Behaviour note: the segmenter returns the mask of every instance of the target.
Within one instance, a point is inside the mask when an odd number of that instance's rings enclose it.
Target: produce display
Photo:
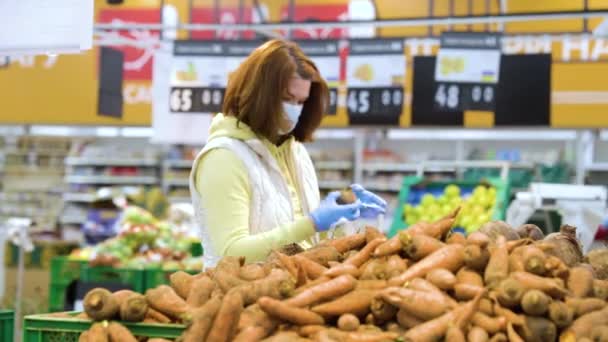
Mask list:
[[[484,224],[491,221],[496,201],[496,188],[489,186],[479,185],[475,187],[462,187],[455,184],[451,184],[442,189],[433,189],[432,191],[412,189],[409,196],[408,203],[404,204],[403,219],[409,226],[419,222],[432,222],[460,207],[461,209],[456,219],[455,226],[462,228],[468,233],[475,231]]]
[[[291,256],[273,251],[265,262],[246,264],[243,257],[225,257],[214,267],[195,275],[179,271],[171,275],[170,284],[147,290],[143,295],[128,291],[111,292],[100,288],[91,290],[84,299],[84,312],[78,316],[99,322],[81,336],[81,341],[138,341],[135,337],[115,320],[155,323],[181,323],[186,327],[179,341],[537,341],[606,341],[608,332],[608,281],[605,272],[608,261],[608,249],[595,251],[585,258],[575,237],[575,227],[563,226],[560,232],[544,236],[538,227],[529,224],[515,229],[502,222],[491,222],[466,237],[452,231],[458,210],[432,223],[418,223],[389,239],[371,226],[363,232],[345,237],[323,241],[316,247]]]
[[[73,260],[88,260],[92,266],[109,266],[135,269],[142,268],[160,268],[168,270],[184,269],[189,270],[202,270],[202,258],[191,256],[191,247],[194,240],[184,231],[179,229],[171,223],[157,220],[154,216],[145,210],[135,206],[125,208],[122,216],[118,235],[94,246],[87,247],[73,251],[69,258]]]

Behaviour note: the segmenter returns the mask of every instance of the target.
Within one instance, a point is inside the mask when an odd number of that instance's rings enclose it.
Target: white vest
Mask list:
[[[206,200],[214,200],[201,198],[195,187],[194,175],[203,156],[212,149],[223,148],[232,151],[243,163],[248,172],[252,198],[250,203],[249,228],[251,234],[258,234],[294,221],[294,209],[291,202],[287,183],[281,172],[276,160],[260,140],[252,139],[244,141],[227,137],[219,137],[210,140],[200,152],[194,162],[190,178],[190,190],[197,222],[201,230],[201,238],[204,250],[203,260],[205,267],[214,267],[221,257],[211,242],[207,225],[207,214],[204,209]],[[317,178],[313,164],[305,148],[301,143],[292,141],[292,156],[296,174],[296,180],[303,214],[307,215],[319,206],[320,198]],[[222,166],[218,166],[219,173]]]

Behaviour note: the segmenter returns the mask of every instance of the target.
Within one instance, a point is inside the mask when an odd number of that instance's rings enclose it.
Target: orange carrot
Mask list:
[[[406,288],[421,291],[427,292],[431,292],[437,295],[441,295],[448,304],[450,308],[456,307],[457,303],[454,299],[445,292],[440,290],[440,289],[428,281],[424,279],[420,278],[415,278],[408,282]]]
[[[178,271],[171,274],[169,278],[171,286],[180,297],[185,300],[188,296],[194,280],[193,276],[183,271]]]
[[[403,309],[399,309],[397,313],[397,320],[400,326],[406,329],[409,329],[414,327],[423,323],[423,320],[420,319],[413,315],[409,313],[409,311]]]
[[[392,255],[388,257],[386,266],[389,278],[395,276],[399,275],[407,269],[407,265],[406,261],[402,259],[399,255]]]
[[[309,337],[321,331],[326,329],[326,326],[322,325],[308,325],[304,326],[301,326],[298,331],[301,336],[305,337]]]
[[[342,295],[350,291],[355,288],[357,282],[355,278],[349,275],[343,275],[314,286],[307,289],[293,297],[286,300],[285,302],[296,307],[303,307],[325,300],[334,298]]]
[[[421,319],[426,320],[432,319],[440,316],[448,310],[449,304],[444,297],[432,292],[426,292],[396,287],[389,287],[381,292],[380,295],[383,300],[395,306],[406,310],[415,316]]]
[[[488,246],[491,241],[489,237],[485,234],[481,232],[477,231],[472,233],[467,236],[467,244],[474,245],[476,245],[482,248],[484,248]]]
[[[509,264],[508,260],[509,254],[504,236],[499,236],[497,240],[497,244],[491,249],[490,258],[484,272],[484,280],[486,285],[492,288],[498,285],[500,281],[504,280],[509,275]]]
[[[410,267],[403,273],[389,280],[389,285],[400,286],[406,282],[417,277],[423,277],[432,270],[438,268],[444,268],[453,272],[460,268],[463,263],[463,253],[464,247],[461,245],[454,244],[456,245],[447,245],[436,251]]]
[[[472,270],[465,267],[463,267],[456,273],[457,283],[468,284],[483,287],[484,285],[483,279],[480,274]]]
[[[548,311],[551,300],[544,292],[537,290],[528,290],[523,296],[521,300],[521,306],[524,312],[529,315],[539,316],[543,316]]]
[[[487,331],[482,328],[478,326],[473,326],[469,331],[467,337],[467,341],[472,342],[486,342],[489,340],[489,336]]]
[[[400,252],[402,248],[402,245],[399,237],[402,232],[401,232],[390,239],[385,241],[381,245],[377,246],[373,253],[374,257],[381,257],[390,255],[395,254]]]
[[[524,263],[524,267],[525,271],[538,275],[544,275],[547,271],[545,266],[546,264],[546,256],[544,252],[540,249],[533,245],[523,247],[522,256]]]
[[[297,266],[293,259],[286,255],[280,252],[275,250],[273,254],[277,259],[281,267],[290,273],[293,277],[297,277]]]
[[[116,298],[111,292],[106,289],[100,288],[94,288],[87,293],[83,301],[84,305],[84,309],[88,316],[97,321],[113,319],[118,313],[121,305],[118,303]]]
[[[453,288],[457,281],[455,275],[451,272],[447,270],[442,268],[438,268],[430,271],[426,276],[426,280],[427,280],[439,288],[443,290],[448,290]]]
[[[269,335],[263,327],[255,326],[248,326],[246,329],[240,330],[233,340],[233,342],[252,342],[261,341]]]
[[[129,330],[121,324],[116,322],[110,322],[106,328],[110,341],[133,342],[137,342],[137,340]]]
[[[454,324],[460,329],[465,329],[470,322],[473,316],[478,310],[482,298],[486,293],[485,289],[480,292],[470,301],[465,304],[462,309],[458,314]]]
[[[462,342],[466,342],[466,339],[464,333],[461,328],[454,326],[449,326],[446,333],[445,337],[445,341]]]
[[[146,313],[146,318],[144,319],[152,320],[156,322],[165,324],[169,323],[173,320],[162,313],[150,307],[149,307]]]
[[[398,308],[390,304],[385,301],[380,297],[376,297],[372,299],[370,307],[372,314],[374,317],[375,321],[380,322],[386,322],[392,320],[395,316],[398,310]]]
[[[422,228],[422,234],[439,239],[443,237],[449,232],[455,222],[455,218],[447,217],[434,222],[429,225]]]
[[[511,323],[508,323],[507,326],[507,336],[509,341],[514,342],[524,342],[524,339],[519,336]]]
[[[243,300],[239,291],[231,290],[225,296],[213,322],[213,329],[210,330],[206,340],[210,341],[216,341],[221,342],[230,341],[235,337],[241,312],[243,311]]]
[[[204,276],[197,279],[193,281],[190,292],[187,298],[186,302],[190,308],[196,308],[201,306],[208,301],[213,291],[216,287],[215,282],[208,277]]]
[[[240,270],[239,277],[244,280],[248,281],[252,281],[260,279],[268,275],[267,270],[262,263],[251,263],[249,264],[245,264]]]
[[[465,247],[464,252],[464,262],[467,267],[479,271],[483,271],[486,267],[490,257],[490,253],[487,249],[474,244],[470,244]]]
[[[214,322],[214,320],[222,304],[222,299],[219,297],[213,297],[201,307],[192,311],[190,319],[191,323],[181,336],[183,342],[190,342],[205,341]]]
[[[563,283],[560,278],[546,278],[542,277],[526,272],[512,272],[510,276],[521,284],[524,288],[529,289],[536,289],[544,292],[554,298],[561,298],[567,294],[567,292],[564,288]]]
[[[356,289],[378,289],[378,290],[386,288],[388,284],[386,280],[359,280],[356,285]]]
[[[341,330],[344,331],[355,331],[359,328],[360,324],[358,317],[352,314],[348,313],[340,316],[337,323],[337,327]]]
[[[324,303],[313,307],[312,311],[321,315],[324,317],[333,317],[348,313],[351,313],[357,316],[362,317],[369,313],[372,300],[378,294],[378,290],[371,290],[359,289],[350,292],[329,302]]]
[[[497,299],[501,305],[508,308],[512,308],[517,307],[520,303],[523,296],[524,296],[525,290],[517,281],[511,278],[507,278],[500,283],[497,290]]]
[[[367,243],[368,243],[377,238],[385,238],[384,234],[374,227],[366,226],[365,230],[366,242]]]
[[[589,269],[585,267],[578,266],[570,269],[569,276],[567,280],[567,286],[570,291],[574,297],[581,298],[591,295],[593,291],[594,277],[593,273]]]
[[[466,245],[466,239],[464,235],[459,233],[452,233],[448,238],[446,241],[447,244],[457,244]]]
[[[330,245],[319,245],[299,254],[298,255],[309,259],[313,261],[326,267],[330,266],[328,265],[329,261],[337,261],[341,258],[341,253],[334,247]]]
[[[593,293],[596,298],[599,298],[604,300],[608,300],[608,280],[604,280],[596,279],[593,282]]]
[[[470,284],[462,283],[457,283],[454,288],[455,297],[460,300],[471,300],[480,293],[485,292],[483,287]]]
[[[299,263],[303,268],[306,274],[309,279],[314,279],[318,278],[323,275],[324,272],[327,271],[327,268],[305,257],[298,255],[293,256],[295,262]]]
[[[473,315],[472,320],[473,324],[480,327],[489,334],[492,335],[502,331],[505,331],[507,322],[506,318],[501,316],[497,317],[490,317],[485,314],[481,312],[478,312]]]
[[[288,272],[280,269],[273,269],[267,277],[252,282],[248,282],[243,285],[233,288],[241,294],[245,306],[256,302],[260,297],[265,296],[271,297],[277,299],[285,298],[290,296],[293,294],[295,283],[293,279]]]
[[[374,250],[387,239],[383,238],[378,238],[366,244],[366,246],[361,249],[358,253],[351,257],[345,260],[344,263],[353,265],[357,267],[361,266],[368,260],[369,260]]]
[[[591,332],[592,328],[598,326],[604,326],[608,325],[608,306],[606,308],[588,313],[576,319],[565,332],[562,333],[560,337],[560,341],[575,341]]]
[[[572,322],[574,315],[574,310],[565,303],[561,301],[553,301],[549,306],[549,317],[558,328],[562,329],[568,327]]]
[[[324,271],[323,275],[332,278],[339,277],[337,276],[348,274],[354,277],[359,277],[360,273],[359,269],[355,266],[350,264],[339,264],[335,266],[333,266],[325,271]]]
[[[335,248],[340,253],[345,253],[351,250],[360,248],[362,246],[366,243],[366,233],[359,233],[329,241],[329,244]]]
[[[258,304],[262,310],[271,316],[290,323],[298,325],[324,324],[324,319],[319,315],[307,309],[293,307],[285,303],[269,297],[262,297],[258,300]]]
[[[604,300],[597,298],[566,298],[566,303],[569,307],[573,309],[574,315],[575,317],[579,317],[588,313],[595,311],[600,310],[607,306],[606,302]]]
[[[377,258],[373,259],[368,263],[360,268],[361,272],[360,279],[363,280],[386,279],[388,278],[387,262],[386,257],[381,258]]]
[[[416,261],[421,259],[431,254],[446,245],[437,239],[427,235],[419,234],[406,241],[402,241],[404,253],[411,259]]]
[[[507,336],[503,333],[498,333],[496,334],[490,338],[489,342],[507,342],[508,340]]]

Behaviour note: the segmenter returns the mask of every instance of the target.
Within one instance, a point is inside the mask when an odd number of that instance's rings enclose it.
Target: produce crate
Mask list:
[[[66,289],[74,280],[78,280],[83,270],[88,266],[86,261],[78,260],[74,260],[62,256],[60,257],[54,257],[51,261],[51,280],[49,286],[49,312],[64,311],[65,293]]]
[[[165,285],[169,284],[169,278],[172,273],[179,271],[177,270],[151,269],[146,269],[145,274],[145,280],[144,282],[146,289],[154,288],[160,285]],[[200,270],[196,271],[188,270],[183,270],[186,272],[192,274],[197,274],[201,272]]]
[[[25,317],[24,328],[24,342],[77,342],[80,334],[91,327],[93,321],[74,318],[74,319],[54,317],[42,314],[43,315],[33,315]],[[156,324],[134,323],[121,322],[136,336],[152,338],[161,338],[174,339],[180,336],[185,329],[185,325],[175,324]],[[71,315],[76,315],[78,312],[70,312]]]
[[[113,283],[123,284],[130,286],[132,290],[140,293],[144,293],[146,289],[145,284],[145,270],[141,269],[131,269],[107,267],[84,267],[81,273],[80,280],[88,282]]]
[[[33,251],[24,254],[25,257],[24,262],[25,267],[30,268],[38,268],[49,269],[51,261],[55,256],[67,255],[79,245],[73,242],[51,241],[34,241],[34,247]],[[7,245],[5,251],[5,265],[8,267],[15,267],[18,265],[19,255],[19,247],[7,241]]]
[[[9,342],[13,341],[14,314],[14,311],[4,310],[0,310],[0,342]]]
[[[469,192],[476,186],[482,184],[488,184],[496,189],[496,203],[493,212],[492,220],[504,220],[509,202],[510,194],[509,183],[499,178],[485,178],[483,182],[471,181],[426,181],[423,177],[409,176],[404,178],[403,184],[398,197],[398,203],[389,232],[389,237],[394,236],[400,230],[405,229],[409,226],[403,221],[404,205],[408,203],[412,204],[417,200],[413,198],[414,190],[422,191],[426,193],[440,194],[447,185],[454,184],[465,190],[463,194]]]

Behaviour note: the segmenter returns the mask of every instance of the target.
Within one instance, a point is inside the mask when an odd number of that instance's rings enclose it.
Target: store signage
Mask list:
[[[441,111],[480,110],[492,111],[495,106],[496,85],[499,79],[501,48],[501,38],[499,34],[489,33],[455,32],[447,32],[441,35],[440,46],[435,67],[435,79],[436,83],[434,92],[435,106]]]
[[[175,41],[174,46],[170,79],[170,93],[169,110],[173,113],[220,113],[229,74],[262,42],[256,41]]]
[[[406,63],[404,52],[404,39],[358,39],[349,41],[349,55],[347,61],[347,75],[346,81],[348,85],[346,103],[347,111],[351,125],[398,125],[400,116],[403,110],[404,96],[404,86]]]
[[[329,115],[336,115],[337,111],[338,94],[338,90],[340,83],[340,59],[339,42],[336,40],[323,40],[319,41],[311,40],[306,40],[302,41],[296,41],[306,55],[310,57],[318,68],[321,75],[326,81],[329,87],[330,99],[329,107],[327,113]]]

